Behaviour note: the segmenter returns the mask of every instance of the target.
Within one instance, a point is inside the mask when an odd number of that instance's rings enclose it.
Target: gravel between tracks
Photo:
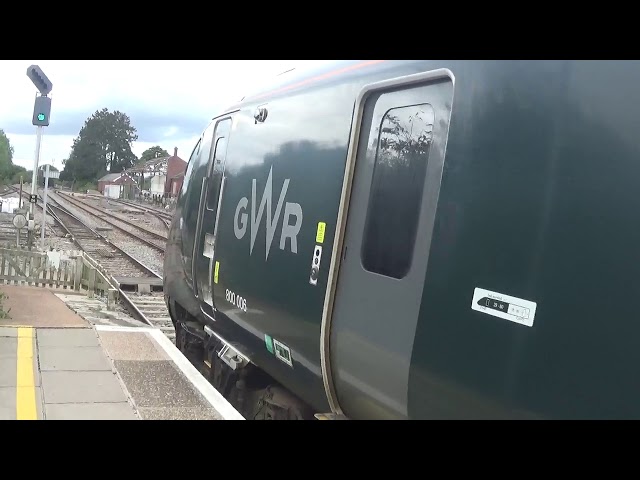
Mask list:
[[[162,221],[153,214],[145,212],[138,208],[134,207],[106,198],[87,197],[83,198],[77,196],[74,200],[81,202],[89,208],[91,207],[105,210],[116,217],[116,219],[121,219],[125,221],[133,222],[143,228],[163,236],[167,236],[167,230]]]
[[[77,208],[69,202],[66,202],[64,198],[58,195],[52,196],[55,201],[66,208],[89,226],[95,229],[106,228],[110,230],[97,230],[103,235],[116,245],[124,250],[146,266],[150,268],[161,276],[163,271],[163,255],[150,247],[140,243],[135,242],[132,238],[117,230],[107,223]]]
[[[90,205],[101,208],[105,208],[111,213],[122,219],[135,222],[140,222],[140,226],[164,236],[167,236],[167,229],[164,223],[159,218],[152,214],[145,212],[140,209],[120,203],[113,202],[106,200],[99,201],[95,199],[91,199]]]

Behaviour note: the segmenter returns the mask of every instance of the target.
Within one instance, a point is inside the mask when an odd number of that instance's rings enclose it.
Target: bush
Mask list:
[[[79,192],[85,192],[88,190],[97,190],[97,186],[96,183],[90,182],[79,182],[74,185],[74,191]]]

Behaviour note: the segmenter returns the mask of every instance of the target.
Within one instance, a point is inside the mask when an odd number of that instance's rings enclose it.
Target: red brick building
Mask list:
[[[168,158],[165,185],[165,193],[168,196],[173,197],[177,196],[180,190],[186,169],[188,163],[177,156],[177,146],[174,150],[174,154]]]
[[[98,182],[97,188],[100,193],[104,195],[105,186],[110,185],[127,185],[136,184],[135,180],[128,175],[124,173],[111,173],[113,174],[108,174],[100,178]]]
[[[180,190],[187,165],[188,164],[177,155],[177,147],[175,147],[173,155],[169,156],[153,158],[138,164],[126,170],[126,173],[136,185],[136,192],[129,192],[125,198],[133,198],[141,193],[150,194],[153,198],[172,197],[176,197]]]
[[[171,197],[177,197],[182,187],[183,182],[185,173],[184,171],[169,179],[169,184],[168,195]]]

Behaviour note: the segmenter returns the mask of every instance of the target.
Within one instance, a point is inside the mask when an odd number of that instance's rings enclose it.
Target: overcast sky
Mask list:
[[[44,128],[39,164],[51,163],[61,169],[61,161],[68,157],[73,143],[86,119],[99,109],[120,110],[129,116],[139,138],[131,148],[138,157],[150,146],[159,145],[170,153],[177,147],[179,156],[187,160],[200,134],[217,111],[238,100],[263,79],[267,79],[293,67],[306,68],[323,61],[260,60],[194,61],[151,61],[145,60],[109,61],[1,60],[0,65],[0,129],[4,130],[14,148],[14,163],[31,170],[34,160],[36,127],[31,124],[36,89],[26,75],[27,68],[33,64],[39,65],[53,84],[50,126]]]

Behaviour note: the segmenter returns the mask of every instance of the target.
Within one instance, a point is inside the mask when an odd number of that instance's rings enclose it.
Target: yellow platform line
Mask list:
[[[18,327],[18,334],[17,355],[16,418],[19,420],[37,420],[36,394],[35,383],[34,360],[34,328],[30,327]]]

